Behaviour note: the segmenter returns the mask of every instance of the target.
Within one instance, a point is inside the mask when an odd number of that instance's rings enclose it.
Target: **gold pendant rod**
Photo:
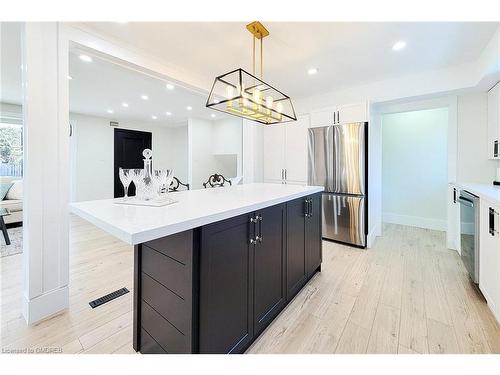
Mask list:
[[[260,78],[263,79],[263,38],[260,39],[261,43],[261,47],[260,62]]]
[[[255,56],[256,42],[256,38],[254,34],[253,41],[253,74],[255,77],[255,67],[256,61]]]

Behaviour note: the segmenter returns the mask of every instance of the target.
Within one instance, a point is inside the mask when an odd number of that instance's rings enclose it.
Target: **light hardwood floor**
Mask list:
[[[406,354],[429,353],[500,353],[500,328],[482,298],[471,284],[456,252],[445,249],[445,233],[395,225],[384,225],[384,236],[378,239],[375,248],[367,251],[355,249],[329,242],[324,242],[323,271],[315,276],[249,349],[248,353],[397,353]],[[87,302],[124,286],[132,290],[133,251],[131,247],[115,239],[82,220],[71,217],[70,306],[67,311],[32,327],[27,327],[21,315],[22,270],[22,256],[18,255],[1,259],[1,345],[3,349],[54,347],[61,348],[63,353],[132,353],[132,292],[96,309],[91,309]]]

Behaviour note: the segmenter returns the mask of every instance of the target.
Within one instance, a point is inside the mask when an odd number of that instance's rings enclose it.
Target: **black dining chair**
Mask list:
[[[216,173],[208,177],[208,182],[203,183],[203,187],[205,188],[209,187],[213,188],[214,187],[223,187],[225,183],[228,183],[231,187],[232,183],[232,182],[220,174]]]
[[[180,190],[181,186],[185,187],[187,189],[185,190],[190,190],[190,186],[189,183],[182,183],[178,178],[174,176],[169,188],[170,193],[171,192],[175,192]]]

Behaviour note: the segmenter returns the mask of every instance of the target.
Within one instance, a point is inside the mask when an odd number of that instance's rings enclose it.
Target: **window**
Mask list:
[[[0,123],[0,176],[23,176],[23,126],[19,124]]]

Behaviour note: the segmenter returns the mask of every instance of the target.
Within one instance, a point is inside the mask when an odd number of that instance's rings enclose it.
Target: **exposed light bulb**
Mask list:
[[[174,85],[170,83],[168,83],[167,82],[166,87],[168,90],[172,90],[174,89]]]
[[[141,99],[144,100],[148,100],[149,99],[148,95],[141,95]]]
[[[280,102],[279,101],[276,105],[276,111],[280,113],[282,113],[283,109],[283,104]]]
[[[273,98],[271,96],[267,96],[266,99],[266,107],[270,109],[272,108],[273,104]]]

